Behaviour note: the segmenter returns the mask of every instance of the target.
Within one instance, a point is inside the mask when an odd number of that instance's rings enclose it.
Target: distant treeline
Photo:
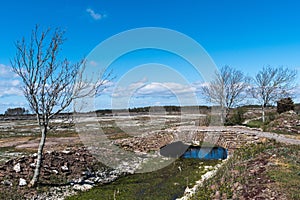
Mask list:
[[[167,112],[179,112],[181,111],[181,107],[179,106],[151,106],[153,107],[148,106],[146,107],[130,108],[129,107],[129,112],[137,112],[135,113],[143,112],[158,111],[163,110]]]
[[[5,115],[10,116],[15,116],[24,115],[29,113],[29,111],[24,108],[20,107],[16,107],[18,108],[9,108],[5,111]]]
[[[137,107],[126,109],[107,109],[94,111],[96,112],[98,116],[100,115],[116,113],[123,113],[127,112],[132,113],[140,113],[159,112],[176,113],[178,113],[182,111],[182,110],[187,111],[194,111],[199,109],[201,113],[201,111],[205,112],[205,113],[211,109],[211,107],[207,106],[182,106],[184,107],[178,106],[148,106],[144,107]]]
[[[126,109],[100,109],[95,111],[89,112],[91,114],[95,112],[97,116],[106,115],[111,115],[114,113],[142,113],[157,112],[176,113],[181,113],[181,111],[194,113],[195,112],[202,114],[206,114],[210,112],[212,107],[210,106],[175,106],[170,105],[166,106],[155,106],[137,107]],[[29,114],[28,110],[27,110],[23,108],[8,108],[4,115],[0,113],[0,116],[5,117],[10,117],[8,116],[14,117],[18,116],[22,118],[26,118],[26,116],[30,118],[35,116],[36,115]],[[251,109],[261,108],[261,106],[259,105],[245,105],[240,107],[244,108]],[[300,113],[300,103],[296,103],[298,104],[295,104],[294,109],[297,113]],[[61,113],[55,118],[60,118],[65,116],[68,115],[72,115],[73,113],[71,112],[69,113]]]
[[[212,106],[173,106],[170,105],[166,106],[153,106],[139,107],[135,107],[127,109],[103,109],[97,110],[95,111],[97,115],[98,116],[107,114],[120,113],[143,113],[156,112],[163,111],[169,113],[179,113],[182,111],[189,112],[189,111],[193,113],[194,112],[199,111],[200,114],[205,114],[211,111]],[[243,105],[245,106],[241,106],[241,108],[252,109],[261,108],[261,105]],[[300,103],[296,104],[295,105],[295,111],[300,111]],[[269,107],[275,107],[273,106],[266,106]]]

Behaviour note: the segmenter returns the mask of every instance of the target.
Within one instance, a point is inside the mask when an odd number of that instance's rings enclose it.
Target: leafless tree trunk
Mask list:
[[[59,53],[64,40],[64,31],[59,29],[43,31],[40,32],[38,26],[36,26],[31,35],[30,41],[26,43],[24,38],[16,43],[16,54],[11,63],[13,70],[23,81],[23,92],[31,108],[32,112],[36,114],[38,125],[40,126],[41,134],[41,138],[38,150],[38,156],[33,178],[32,179],[29,186],[36,186],[39,179],[43,155],[43,151],[49,127],[50,120],[56,115],[68,108],[75,99],[95,94],[100,86],[103,85],[105,80],[100,80],[96,83],[92,83],[92,78],[88,79],[83,77],[85,63],[84,59],[76,63],[72,64],[66,59],[60,60]]]
[[[228,120],[229,113],[231,109],[235,106],[239,105],[245,98],[246,94],[245,90],[248,85],[248,78],[240,71],[228,66],[225,66],[221,68],[220,72],[216,72],[214,80],[208,83],[202,87],[202,94],[206,99],[209,102],[218,106],[220,106],[221,110],[221,122],[223,123]]]
[[[262,121],[265,122],[265,106],[262,106]]]
[[[297,71],[286,68],[281,67],[275,68],[268,66],[259,71],[253,79],[253,86],[250,91],[253,97],[261,104],[262,110],[262,121],[265,122],[265,108],[269,105],[282,98],[290,96],[293,91],[295,87],[294,83],[297,76]]]
[[[47,132],[47,127],[45,126],[43,126],[41,132],[41,137],[40,142],[38,147],[37,160],[37,161],[33,177],[31,181],[30,180],[30,185],[35,186],[38,181],[40,173],[41,166],[42,162],[43,149],[45,144]]]

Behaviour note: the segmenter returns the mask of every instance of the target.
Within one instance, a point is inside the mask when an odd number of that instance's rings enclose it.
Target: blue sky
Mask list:
[[[26,102],[19,90],[20,82],[9,70],[10,60],[15,52],[14,42],[24,36],[28,37],[35,25],[39,24],[42,28],[55,27],[60,27],[66,30],[66,40],[62,51],[63,55],[72,61],[76,61],[86,56],[102,41],[118,33],[131,29],[143,27],[162,27],[178,31],[192,38],[201,44],[214,61],[218,67],[230,65],[241,70],[247,74],[252,75],[265,65],[284,66],[300,71],[300,17],[299,10],[300,4],[298,0],[292,1],[251,0],[246,1],[236,0],[144,0],[92,0],[28,1],[9,0],[0,2],[0,25],[1,29],[0,46],[0,113],[4,112],[7,107],[26,106]],[[183,60],[163,51],[146,50],[141,52],[134,52],[124,56],[111,65],[117,76],[111,86],[115,84],[122,76],[135,67],[144,63],[155,62],[163,64],[173,68],[183,75],[193,85],[202,79],[193,73],[193,69]],[[177,104],[178,100],[156,94],[154,89],[151,98],[130,98],[130,106],[140,106],[148,104]],[[145,89],[154,88],[159,81],[150,81],[142,76],[134,78],[133,83],[149,84]],[[110,108],[110,100],[108,92],[100,98],[97,107]],[[172,85],[171,80],[167,81],[170,87],[186,89],[184,85]],[[154,70],[152,74],[162,75]],[[157,92],[162,92],[161,87]]]

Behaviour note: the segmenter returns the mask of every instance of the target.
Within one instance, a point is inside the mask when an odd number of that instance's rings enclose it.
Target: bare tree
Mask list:
[[[66,59],[61,60],[59,55],[61,47],[64,42],[64,31],[58,28],[54,30],[39,31],[39,27],[37,25],[31,35],[30,41],[27,44],[24,38],[20,41],[16,41],[16,54],[11,63],[13,71],[23,80],[23,92],[31,108],[32,112],[36,114],[37,121],[41,132],[41,137],[38,149],[37,160],[34,175],[28,186],[35,187],[39,179],[40,172],[42,161],[42,155],[45,142],[52,118],[69,107],[73,100],[86,96],[94,94],[97,90],[104,82],[100,81],[93,83],[82,76],[85,68],[85,59],[80,60],[79,62],[73,63],[70,62]]]
[[[249,79],[240,71],[233,68],[229,66],[225,66],[221,68],[220,72],[216,72],[214,80],[202,87],[202,94],[206,99],[209,102],[216,105],[221,107],[221,124],[228,120],[228,116],[231,109],[236,106],[240,104],[245,99],[246,93],[245,91],[248,85]]]
[[[253,79],[253,86],[251,90],[251,93],[254,98],[259,101],[262,109],[262,121],[265,122],[265,108],[275,102],[282,98],[287,97],[291,95],[295,87],[294,83],[297,75],[297,71],[281,67],[275,68],[268,66],[260,70]]]

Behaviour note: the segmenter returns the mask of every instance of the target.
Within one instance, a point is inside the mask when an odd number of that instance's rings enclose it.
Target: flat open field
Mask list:
[[[159,199],[175,199],[183,196],[186,188],[192,188],[202,176],[217,165],[224,162],[219,160],[207,161],[196,159],[157,159],[159,154],[156,147],[161,147],[162,144],[177,141],[183,130],[187,137],[197,130],[202,122],[206,120],[207,116],[202,114],[167,114],[140,114],[128,115],[121,114],[113,116],[78,115],[67,121],[59,119],[54,120],[55,129],[49,130],[44,151],[45,157],[41,180],[41,184],[37,190],[19,186],[19,179],[24,178],[29,182],[33,170],[31,166],[34,161],[39,141],[39,129],[34,119],[0,120],[0,188],[2,192],[0,199],[6,197],[13,199],[26,198],[44,199],[49,196],[53,199],[68,197],[70,199],[99,199],[100,195],[104,199]],[[263,137],[272,138],[280,142],[295,142],[296,138],[289,135],[273,134],[243,127],[199,127],[212,133],[226,129],[229,133],[234,130],[241,135],[250,135],[254,142],[258,142],[258,146],[254,144],[246,149],[242,148],[221,167],[217,174],[218,179],[211,179],[204,183],[204,187],[197,190],[192,199],[207,199],[216,198],[221,195],[225,197],[262,197],[269,198],[279,196],[283,199],[297,199],[299,168],[298,160],[294,158],[299,155],[299,146],[287,145],[266,140],[259,140]],[[114,169],[99,160],[99,154],[106,155],[105,160],[108,164],[116,162],[119,166]],[[146,166],[147,173],[133,173],[141,166]],[[13,168],[20,162],[21,173],[14,172]],[[112,148],[119,141],[125,141],[121,148]],[[168,164],[156,169],[164,160]],[[285,181],[285,174],[289,176],[288,185]],[[98,147],[97,151],[91,148],[95,143]],[[228,134],[226,139],[237,136]],[[285,188],[293,188],[288,194]],[[139,155],[136,157],[125,157],[128,155]],[[134,154],[127,154],[126,148]],[[255,182],[253,177],[263,181]],[[287,155],[286,151],[294,152]],[[288,171],[280,174],[283,169]],[[289,155],[295,156],[291,159]],[[264,143],[259,141],[269,141]]]
[[[46,195],[48,194],[50,184],[65,184],[79,175],[88,168],[92,167],[96,170],[104,170],[102,173],[106,172],[103,165],[96,164],[95,159],[89,156],[85,157],[86,154],[83,148],[86,144],[85,134],[97,132],[99,134],[111,143],[119,139],[129,138],[138,136],[147,136],[163,132],[167,129],[169,130],[182,125],[189,126],[194,126],[200,118],[206,117],[203,115],[178,115],[154,115],[112,116],[92,117],[94,116],[81,116],[73,119],[72,123],[59,120],[53,121],[57,125],[56,129],[50,130],[48,134],[44,150],[45,154],[45,159],[44,164],[50,167],[50,172],[46,166],[45,171],[42,171],[43,177],[41,181],[44,185],[40,195],[39,192],[21,187],[14,188],[20,196],[28,198],[31,197],[32,193],[39,199]],[[122,178],[115,184],[119,184],[132,191],[127,194],[122,191],[122,195],[134,196],[134,191],[130,183],[134,180],[144,184],[138,184],[141,197],[149,194],[150,192],[160,185],[165,188],[163,194],[156,193],[162,199],[167,195],[174,195],[178,197],[182,196],[187,184],[192,187],[199,178],[207,171],[203,166],[210,165],[216,165],[219,161],[204,163],[200,160],[179,160],[165,168],[158,171],[145,174],[139,174]],[[0,121],[0,163],[5,164],[3,163],[12,162],[1,169],[12,170],[8,168],[14,165],[15,161],[8,161],[14,158],[21,163],[21,168],[25,171],[21,174],[13,173],[13,177],[16,177],[16,181],[9,176],[3,174],[5,180],[12,184],[15,187],[18,183],[16,182],[20,176],[30,177],[30,174],[27,162],[32,162],[33,155],[37,150],[39,139],[39,128],[36,124],[35,120],[5,120]],[[11,198],[19,198],[19,196],[14,196],[9,186],[4,186],[3,195],[12,195]],[[102,188],[106,194],[108,199],[114,191],[113,187],[120,187],[113,185],[107,188]],[[63,163],[68,163],[69,172],[61,171],[59,162]],[[103,178],[109,182],[121,175],[107,175],[108,178]],[[69,189],[65,189],[69,194],[73,194],[71,185]],[[79,163],[75,164],[71,159],[80,159]],[[82,160],[89,158],[90,162],[85,164]],[[27,156],[31,159],[24,161],[22,156]],[[191,175],[191,170],[198,174],[197,176]],[[168,192],[174,186],[174,194]],[[54,169],[57,174],[50,175]],[[163,181],[168,177],[173,177],[167,181]],[[60,194],[55,197],[61,197],[66,194]],[[156,183],[151,187],[150,182]],[[155,153],[153,152],[154,159],[155,161]],[[72,165],[76,165],[75,169]]]
[[[105,134],[108,139],[111,140],[136,136],[142,136],[146,134],[150,134],[161,131],[168,128],[181,126],[182,125],[189,125],[193,126],[202,118],[206,115],[196,115],[192,114],[188,115],[174,115],[136,115],[126,116],[122,115],[118,116],[104,116],[100,117],[86,116],[82,116],[73,118],[72,123],[59,120],[54,120],[55,129],[50,130],[47,136],[45,147],[45,151],[62,150],[66,148],[83,145],[80,137],[81,133],[88,131],[98,131]],[[36,152],[39,142],[40,131],[35,119],[25,120],[27,119],[17,120],[10,119],[8,120],[0,120],[0,162],[2,162],[12,158],[30,153]]]

